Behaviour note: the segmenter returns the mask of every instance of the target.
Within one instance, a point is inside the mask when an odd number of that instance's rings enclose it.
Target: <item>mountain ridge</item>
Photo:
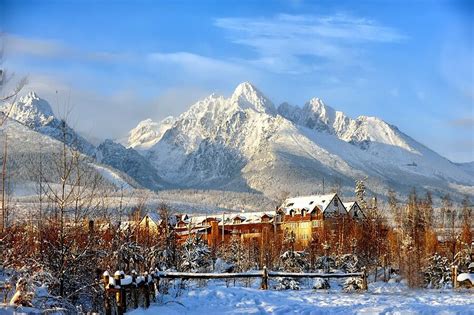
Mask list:
[[[177,117],[168,117],[159,122],[147,118],[130,131],[127,138],[117,143],[107,139],[96,147],[88,142],[92,149],[85,151],[89,156],[128,175],[140,185],[153,190],[174,188],[205,189],[262,194],[275,200],[285,191],[294,195],[325,192],[330,187],[343,193],[353,195],[354,180],[366,178],[369,191],[375,195],[384,197],[390,187],[406,195],[413,187],[423,190],[431,190],[436,196],[450,192],[457,198],[464,194],[473,195],[474,173],[470,164],[464,165],[453,163],[407,135],[391,124],[377,117],[359,116],[354,119],[328,105],[320,98],[312,98],[301,107],[284,103],[277,106],[258,89],[249,82],[240,83],[229,97],[213,94],[195,103]],[[61,135],[51,132],[61,121],[55,117],[48,103],[34,93],[29,93],[11,108],[12,118],[33,130],[59,140]],[[69,134],[78,135],[67,125]]]
[[[213,94],[197,102],[161,130],[161,138],[141,153],[158,169],[161,177],[177,184],[194,187],[200,183],[207,187],[217,187],[227,180],[235,190],[254,191],[275,196],[279,191],[312,192],[307,186],[320,191],[322,179],[340,178],[347,193],[351,188],[355,179],[369,177],[369,186],[375,194],[385,195],[388,188],[399,188],[407,193],[413,186],[433,190],[439,194],[453,190],[457,194],[467,193],[474,183],[472,175],[402,132],[395,126],[377,117],[361,116],[353,119],[327,105],[320,98],[312,98],[302,107],[282,103],[277,107],[256,88],[247,81],[239,85],[229,98]],[[273,189],[265,181],[274,182]],[[455,191],[460,184],[462,191]]]

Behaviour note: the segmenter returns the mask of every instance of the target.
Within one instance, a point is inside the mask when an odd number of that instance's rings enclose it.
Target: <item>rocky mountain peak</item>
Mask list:
[[[50,105],[47,101],[39,97],[36,93],[32,91],[20,98],[20,100],[15,103],[11,106],[10,104],[5,105],[2,109],[3,112],[9,111],[9,117],[18,121],[30,127],[38,127],[46,125],[51,122],[54,118],[54,114]]]
[[[254,86],[248,82],[243,82],[238,85],[234,91],[230,99],[231,103],[237,103],[243,109],[249,108],[254,110],[258,112],[262,112],[270,114],[275,114],[276,110],[272,102],[261,92]]]

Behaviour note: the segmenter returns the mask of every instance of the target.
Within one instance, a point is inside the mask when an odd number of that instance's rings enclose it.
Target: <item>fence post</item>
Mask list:
[[[267,290],[268,288],[268,271],[266,266],[263,267],[262,278],[261,289],[263,290]]]
[[[363,271],[362,278],[362,289],[367,291],[368,289],[368,284],[366,268],[364,266],[362,273]]]
[[[116,291],[116,295],[117,311],[118,315],[123,315],[126,311],[126,299],[124,299],[125,295],[125,291],[122,287],[121,282],[121,280],[124,276],[123,272],[119,271],[114,272],[115,287]]]
[[[145,303],[145,308],[148,308],[150,305],[150,293],[148,279],[148,274],[146,271],[144,275],[145,281],[144,287]]]
[[[159,295],[160,292],[160,278],[159,274],[157,274],[156,279],[156,290]]]
[[[135,309],[138,308],[138,293],[137,276],[137,272],[134,270],[133,269],[131,273],[132,275],[132,284],[131,288],[132,292],[132,297],[134,302],[133,306]]]
[[[156,302],[156,295],[155,280],[153,276],[153,272],[151,270],[149,275],[150,279],[150,289],[152,296],[153,303],[154,302]]]
[[[111,307],[109,297],[109,283],[110,275],[108,271],[105,271],[103,274],[104,294],[104,307],[105,315],[111,315]]]
[[[453,265],[452,267],[451,265],[451,271],[452,283],[453,289],[456,289],[458,286],[457,277],[458,271],[458,267],[457,265]]]

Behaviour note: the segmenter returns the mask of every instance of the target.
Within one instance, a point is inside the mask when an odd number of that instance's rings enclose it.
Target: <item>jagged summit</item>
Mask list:
[[[5,113],[8,113],[9,118],[17,121],[31,129],[56,139],[62,141],[64,137],[63,131],[61,130],[63,125],[60,119],[55,116],[49,103],[34,92],[30,92],[23,96],[16,102],[12,104],[5,104],[0,110]],[[66,124],[66,142],[86,154],[93,154],[95,147]]]
[[[254,86],[248,82],[243,82],[238,85],[230,98],[230,102],[234,103],[238,103],[241,108],[245,109],[249,108],[253,109],[258,112],[264,112],[270,114],[274,114],[276,111],[274,106],[272,102],[261,92]]]
[[[149,118],[139,122],[137,126],[129,132],[127,141],[125,146],[138,149],[148,149],[159,141],[164,134],[172,125],[176,119],[172,116],[168,116],[159,122],[156,122]]]
[[[49,124],[55,118],[51,107],[49,103],[45,100],[39,97],[36,93],[32,91],[20,98],[20,100],[16,102],[12,105],[11,104],[7,104],[0,109],[5,113],[9,112],[8,113],[9,117],[18,121],[31,128],[35,128]]]

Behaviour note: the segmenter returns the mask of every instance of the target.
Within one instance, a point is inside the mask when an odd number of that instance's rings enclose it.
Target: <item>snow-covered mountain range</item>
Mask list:
[[[61,141],[65,139],[68,144],[75,147],[82,152],[89,155],[93,154],[95,148],[83,137],[74,131],[64,120],[57,118],[54,114],[50,105],[46,100],[42,99],[34,92],[31,92],[20,98],[20,100],[11,105],[7,104],[0,108],[0,111],[7,115],[11,119],[15,120],[19,122],[33,130]]]
[[[134,165],[133,157],[121,154],[121,160],[128,162],[132,165],[129,170],[139,181],[135,181],[133,176],[129,176],[118,167],[114,165],[107,165],[106,161],[95,158],[105,148],[101,146],[97,148],[71,128],[67,123],[55,116],[49,103],[32,91],[13,104],[6,104],[0,108],[0,115],[8,115],[0,129],[2,144],[7,138],[8,150],[9,175],[15,187],[15,195],[34,193],[34,182],[38,180],[37,169],[40,158],[47,178],[55,179],[52,169],[56,167],[53,156],[62,150],[62,142],[65,138],[68,145],[80,151],[83,157],[82,162],[84,166],[101,175],[106,183],[121,188],[134,189],[144,185],[139,182],[143,179],[137,171],[141,167]],[[143,158],[135,152],[138,156],[138,164],[143,162]],[[143,172],[149,174],[148,169]],[[123,147],[124,151],[130,151]]]
[[[430,190],[437,196],[448,192],[460,199],[463,194],[474,196],[474,175],[472,163],[456,164],[441,156],[379,118],[363,116],[353,119],[325,104],[321,99],[313,98],[303,106],[297,106],[286,103],[276,106],[266,96],[250,83],[245,82],[240,84],[229,98],[213,94],[194,104],[178,117],[169,117],[159,122],[147,119],[139,123],[120,144],[109,139],[95,147],[66,124],[71,145],[76,145],[98,165],[97,169],[105,165],[124,181],[131,177],[134,183],[153,190],[176,188],[205,189],[262,194],[272,199],[278,199],[286,193],[299,194],[326,192],[336,186],[348,195],[352,194],[355,179],[367,178],[368,189],[375,194],[384,196],[390,187],[404,194],[416,187],[419,191]],[[7,106],[2,109],[15,121],[15,132],[24,133],[26,128],[50,139],[62,139],[61,122],[54,114],[49,104],[34,93],[29,93],[11,107]]]
[[[239,85],[229,98],[213,94],[191,106],[189,110],[175,118],[169,117],[160,123],[147,119],[130,132],[127,145],[140,151],[155,167],[163,179],[180,186],[242,191],[253,191],[276,197],[284,191],[296,194],[320,192],[334,185],[341,186],[347,192],[352,191],[355,179],[367,178],[369,188],[375,193],[385,195],[389,187],[406,193],[414,187],[422,191],[426,189],[438,194],[449,192],[455,195],[474,194],[474,178],[464,165],[455,164],[416,141],[395,127],[378,118],[363,116],[353,119],[327,105],[318,98],[311,99],[302,107],[284,103],[277,107],[252,84],[246,82]]]

